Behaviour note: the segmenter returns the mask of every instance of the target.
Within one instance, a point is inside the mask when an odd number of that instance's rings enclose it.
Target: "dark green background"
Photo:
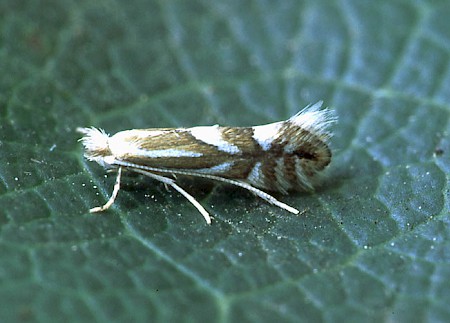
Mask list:
[[[389,321],[442,321],[450,319],[450,224],[449,211],[450,19],[449,1],[372,1],[368,0],[316,1],[172,1],[52,0],[33,1],[1,0],[0,7],[0,316],[1,322],[26,321],[195,321],[244,322],[323,321],[370,322]],[[114,176],[107,176],[101,166],[84,161],[76,126],[99,126],[111,133],[128,128],[260,124],[286,119],[306,105],[321,100],[339,116],[331,143],[335,156],[315,194],[293,194],[281,200],[305,212],[297,217],[236,188],[193,181],[183,184],[214,216],[213,225],[207,226],[199,213],[182,196],[144,177],[127,178],[115,206],[105,214],[91,215],[86,210],[105,202],[113,187]]]

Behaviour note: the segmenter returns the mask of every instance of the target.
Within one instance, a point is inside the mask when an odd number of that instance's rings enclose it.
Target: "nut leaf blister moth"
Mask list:
[[[313,190],[311,179],[330,163],[332,154],[327,142],[331,136],[328,127],[336,120],[331,111],[327,109],[321,109],[322,101],[305,108],[287,120],[258,126],[245,127],[200,126],[189,128],[158,128],[125,130],[110,136],[103,130],[92,127],[76,129],[85,136],[80,139],[85,149],[85,156],[89,161],[94,161],[108,169],[118,170],[113,193],[107,203],[100,207],[91,208],[90,212],[104,211],[112,205],[119,191],[122,170],[140,173],[163,183],[175,189],[188,199],[204,217],[207,223],[211,223],[210,215],[199,202],[182,188],[176,184],[175,179],[168,176],[182,175],[205,178],[234,185],[248,190],[268,202],[297,215],[298,210],[280,201],[264,191],[272,191],[284,194],[294,190]]]

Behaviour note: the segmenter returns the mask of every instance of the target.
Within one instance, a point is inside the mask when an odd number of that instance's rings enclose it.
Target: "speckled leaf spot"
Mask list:
[[[120,182],[122,170],[139,173],[164,183],[178,191],[190,201],[204,217],[207,223],[211,223],[211,216],[196,199],[175,183],[175,179],[167,176],[181,175],[199,177],[223,182],[244,188],[270,203],[295,214],[299,214],[298,210],[276,199],[264,191],[272,191],[286,194],[292,190],[312,190],[311,178],[330,164],[332,154],[327,144],[331,134],[328,130],[330,124],[337,120],[329,109],[321,109],[322,101],[311,106],[308,106],[287,120],[253,127],[239,127],[201,126],[189,128],[165,128],[137,129],[122,131],[110,136],[103,130],[95,128],[80,128],[76,129],[85,136],[80,139],[85,149],[85,156],[89,161],[94,161],[108,169],[117,170],[116,183],[110,199],[103,206],[92,208],[89,212],[97,212],[106,210],[113,204],[120,189]]]

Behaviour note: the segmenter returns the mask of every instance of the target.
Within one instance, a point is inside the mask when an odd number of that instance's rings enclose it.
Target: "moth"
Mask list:
[[[190,201],[203,216],[207,223],[211,223],[211,216],[198,201],[176,183],[176,175],[199,177],[229,184],[246,189],[266,201],[292,213],[299,214],[298,210],[278,200],[265,191],[278,192],[284,194],[294,190],[312,190],[312,178],[330,163],[332,154],[327,142],[331,136],[329,127],[336,119],[330,109],[321,109],[322,101],[307,107],[287,120],[268,124],[250,127],[197,126],[190,128],[157,128],[125,130],[110,136],[104,130],[95,128],[78,128],[77,131],[85,135],[80,139],[85,149],[84,156],[90,161],[94,161],[107,169],[117,170],[116,182],[110,199],[102,206],[91,208],[90,213],[106,210],[113,204],[119,192],[122,170],[141,174],[161,182],[175,189]]]

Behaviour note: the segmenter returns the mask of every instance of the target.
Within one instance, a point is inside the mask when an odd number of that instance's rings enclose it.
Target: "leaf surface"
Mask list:
[[[60,0],[26,1],[4,0],[0,5],[0,255],[0,317],[2,321],[221,321],[225,322],[322,321],[443,321],[450,317],[450,227],[449,209],[450,21],[450,5],[445,1],[169,1],[78,1]],[[114,175],[104,176],[106,170],[83,159],[77,126],[97,126],[111,133],[130,128],[174,127],[216,124],[246,126],[284,120],[308,104],[323,100],[339,116],[331,143],[335,156],[314,194],[293,194],[279,199],[303,211],[299,216],[291,215],[237,188],[195,181],[182,183],[215,217],[210,227],[186,199],[160,184],[138,176],[126,177],[117,201],[109,211],[92,216],[87,209],[104,203],[113,189]]]

